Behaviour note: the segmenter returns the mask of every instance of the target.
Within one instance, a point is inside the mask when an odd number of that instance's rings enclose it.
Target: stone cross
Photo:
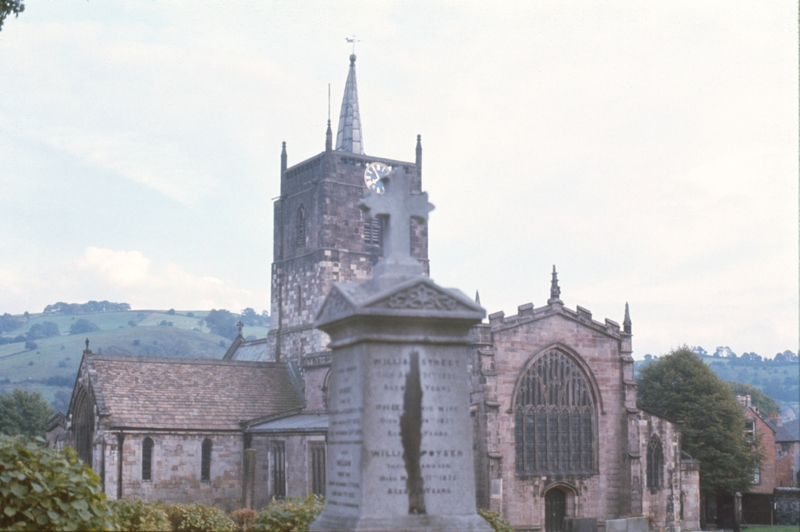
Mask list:
[[[411,256],[411,240],[410,220],[427,223],[428,213],[434,209],[433,204],[429,203],[427,193],[411,194],[411,176],[401,167],[397,167],[381,179],[385,190],[381,195],[369,189],[359,206],[369,218],[384,217],[383,250],[383,258],[374,268],[374,278],[384,275],[395,276],[406,276],[421,275],[423,270],[420,262]]]

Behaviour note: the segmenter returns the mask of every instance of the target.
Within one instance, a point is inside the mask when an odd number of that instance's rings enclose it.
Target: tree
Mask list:
[[[70,334],[74,335],[77,334],[82,334],[96,331],[100,330],[98,326],[94,323],[84,318],[76,320],[70,327]]]
[[[238,330],[235,324],[237,318],[232,313],[224,309],[217,310],[212,309],[206,317],[205,322],[210,329],[211,333],[221,336],[230,340],[234,340],[238,334]]]
[[[780,408],[772,397],[768,396],[757,388],[747,383],[733,382],[727,382],[735,396],[741,396],[750,395],[752,404],[765,418],[772,414],[776,414],[780,413]]]
[[[19,388],[15,388],[10,395],[0,395],[0,433],[12,436],[18,435],[27,438],[44,437],[46,430],[46,425],[53,412],[49,404],[44,400],[39,392],[28,392]]]
[[[31,326],[26,336],[30,340],[37,340],[60,335],[60,331],[58,325],[53,322],[46,321],[41,323],[37,323]]]
[[[701,494],[707,497],[722,492],[730,494],[747,490],[760,463],[758,451],[744,437],[744,416],[730,388],[685,345],[660,358],[641,370],[641,377],[638,381],[638,403],[641,407],[660,415],[682,422],[682,449],[700,461],[700,476]]]
[[[26,341],[24,346],[26,350],[32,350],[37,349],[38,345],[35,341],[29,340],[27,341]]]

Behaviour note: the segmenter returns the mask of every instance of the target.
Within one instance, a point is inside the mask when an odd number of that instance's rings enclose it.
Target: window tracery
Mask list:
[[[647,488],[652,489],[659,489],[663,487],[663,476],[662,472],[663,466],[663,450],[660,438],[653,433],[648,444],[647,457]]]
[[[94,406],[88,392],[83,388],[80,393],[75,412],[77,417],[75,424],[77,428],[75,435],[76,441],[76,450],[79,458],[92,467],[92,443],[94,436]]]
[[[589,383],[586,376],[571,357],[558,350],[551,350],[540,357],[524,372],[518,387],[515,409],[516,470],[519,474],[566,473],[588,473],[594,471],[593,453],[595,407]]]

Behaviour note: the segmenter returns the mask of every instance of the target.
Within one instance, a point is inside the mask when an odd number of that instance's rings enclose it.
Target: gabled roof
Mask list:
[[[786,422],[783,427],[791,439],[786,441],[800,442],[800,419],[796,419]],[[782,440],[776,440],[777,441],[784,441]]]
[[[224,356],[223,360],[254,361],[265,362],[269,360],[268,355],[268,338],[252,340],[244,340],[241,333],[234,341]]]
[[[239,422],[245,420],[293,410],[302,406],[302,400],[292,383],[285,364],[277,363],[87,354],[83,361],[87,368],[100,416],[107,416],[111,428],[171,429],[176,430],[241,430]]]
[[[785,443],[797,441],[800,441],[800,435],[796,434],[798,431],[798,420],[794,420],[789,422],[784,425],[778,425],[777,420],[770,418],[765,420],[766,424],[775,432],[775,443]],[[791,433],[793,428],[795,434]]]

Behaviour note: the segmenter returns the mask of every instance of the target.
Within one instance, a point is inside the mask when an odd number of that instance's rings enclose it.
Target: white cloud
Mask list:
[[[123,251],[89,246],[80,257],[62,263],[42,261],[28,267],[20,265],[16,270],[0,270],[0,299],[3,303],[2,312],[19,313],[24,311],[39,312],[47,305],[57,301],[80,302],[91,300],[107,300],[130,303],[133,308],[165,308],[196,309],[225,308],[235,312],[247,307],[265,309],[268,298],[266,294],[255,294],[238,286],[233,282],[210,275],[197,275],[175,263],[157,264],[138,250]]]

